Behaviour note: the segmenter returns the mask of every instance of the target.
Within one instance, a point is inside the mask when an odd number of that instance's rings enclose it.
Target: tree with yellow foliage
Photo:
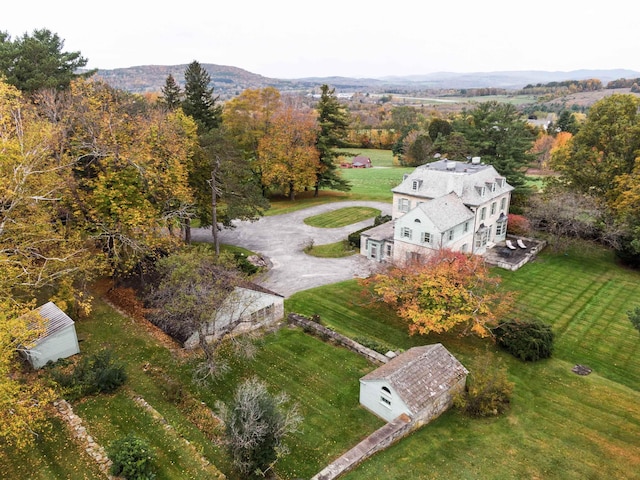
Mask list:
[[[315,146],[317,135],[317,123],[314,115],[288,106],[280,110],[274,115],[272,123],[267,134],[259,141],[258,150],[258,161],[262,174],[263,184],[269,187],[283,189],[291,200],[295,200],[295,194],[315,185],[317,172],[320,167],[319,152]]]
[[[425,334],[447,332],[455,329],[464,335],[471,333],[484,337],[491,335],[490,329],[508,314],[513,295],[499,290],[500,277],[491,276],[484,259],[478,256],[443,249],[435,252],[422,261],[411,262],[401,266],[393,264],[387,270],[360,281],[363,285],[368,287],[376,299],[390,305],[402,319],[408,323],[410,334]]]

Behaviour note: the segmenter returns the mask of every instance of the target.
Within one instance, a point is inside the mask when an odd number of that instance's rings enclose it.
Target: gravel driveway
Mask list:
[[[354,278],[367,276],[375,265],[359,254],[341,258],[317,258],[304,253],[303,248],[312,240],[317,245],[333,243],[347,238],[349,233],[373,224],[373,219],[338,228],[319,228],[306,225],[303,220],[310,216],[346,207],[361,206],[376,208],[384,215],[391,215],[391,204],[382,202],[348,201],[320,205],[286,214],[261,218],[255,222],[240,221],[234,222],[235,229],[225,229],[220,232],[221,243],[244,247],[261,255],[271,264],[269,270],[255,281],[262,286],[287,297],[296,292],[323,285]],[[192,230],[192,241],[212,241],[210,229],[197,228]]]

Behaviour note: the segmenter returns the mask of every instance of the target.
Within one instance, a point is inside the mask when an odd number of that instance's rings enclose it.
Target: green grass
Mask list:
[[[213,468],[206,468],[201,462],[197,455],[197,451],[189,447],[180,436],[179,432],[172,428],[167,430],[162,423],[154,420],[150,414],[135,403],[125,389],[121,389],[118,393],[108,396],[102,395],[86,399],[77,406],[75,411],[90,427],[91,435],[105,447],[117,439],[131,433],[144,440],[151,446],[155,459],[153,463],[157,480],[171,480],[176,478],[195,479],[206,479],[219,478],[218,472]]]
[[[19,452],[15,451],[3,446],[0,450],[0,478],[14,479],[51,480],[55,479],[86,480],[101,478],[102,475],[95,462],[89,457],[81,446],[72,438],[66,425],[58,418],[52,416],[49,423],[49,431],[39,434],[33,446]]]
[[[321,258],[340,258],[352,255],[359,252],[351,246],[347,240],[343,240],[334,243],[321,245],[315,245],[309,248],[305,248],[305,252],[309,255]]]
[[[340,169],[339,173],[343,178],[351,183],[352,187],[350,191],[343,192],[320,190],[318,197],[314,197],[314,191],[302,192],[296,195],[296,199],[291,201],[283,197],[275,196],[270,199],[270,208],[265,212],[266,216],[288,213],[320,204],[350,200],[377,201],[392,202],[392,194],[391,189],[397,186],[402,180],[404,174],[412,172],[414,168],[404,167],[395,167],[391,150],[359,149],[342,149],[349,152],[362,154],[371,157],[374,168],[361,169]],[[378,166],[391,168],[375,168]]]
[[[350,162],[354,156],[360,155],[371,158],[372,167],[392,167],[396,166],[393,154],[391,150],[370,149],[362,148],[341,148],[337,150],[346,160]]]
[[[326,228],[338,228],[353,224],[380,215],[380,210],[368,207],[345,207],[317,215],[305,218],[304,223],[313,227]]]
[[[255,359],[251,361],[238,361],[234,363],[231,373],[218,381],[211,388],[201,392],[203,400],[209,403],[217,399],[228,402],[240,380],[254,375],[265,381],[272,392],[286,392],[292,402],[297,403],[304,418],[299,432],[293,435],[288,442],[292,452],[278,464],[277,471],[284,478],[309,478],[322,469],[325,465],[384,423],[359,406],[359,378],[374,368],[368,361],[351,351],[325,343],[297,329],[284,328],[266,337]]]
[[[507,415],[495,419],[471,420],[453,411],[366,462],[344,478],[351,480],[373,478],[405,479],[422,478],[490,479],[533,478],[557,479],[610,478],[636,478],[640,462],[640,410],[637,406],[640,401],[640,337],[626,317],[625,312],[640,301],[640,274],[615,266],[610,252],[583,245],[566,253],[543,252],[539,259],[516,272],[497,270],[504,278],[504,288],[520,291],[517,308],[522,316],[536,316],[552,325],[557,335],[555,352],[551,359],[535,363],[522,362],[495,348],[489,341],[452,335],[408,336],[404,324],[387,307],[370,304],[355,280],[297,293],[285,301],[287,310],[310,315],[319,313],[324,324],[352,338],[363,336],[405,349],[415,345],[441,342],[466,365],[471,365],[474,357],[486,349],[507,365],[510,379],[516,384],[511,408]],[[595,370],[591,375],[583,377],[573,374],[570,369],[577,363],[586,364]]]

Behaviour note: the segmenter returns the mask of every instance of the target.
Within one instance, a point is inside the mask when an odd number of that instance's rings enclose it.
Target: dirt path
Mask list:
[[[314,287],[368,275],[375,264],[358,254],[349,257],[324,259],[306,255],[302,249],[311,241],[316,245],[333,243],[346,238],[349,233],[374,223],[371,219],[344,227],[331,229],[312,227],[304,224],[304,218],[345,207],[358,206],[378,208],[384,216],[391,213],[391,204],[382,202],[347,201],[316,206],[286,214],[261,218],[255,222],[234,222],[236,228],[223,230],[220,235],[221,242],[246,248],[260,254],[271,263],[271,268],[256,281],[262,286],[288,297],[294,293]],[[192,237],[194,241],[212,241],[210,229],[192,229]]]

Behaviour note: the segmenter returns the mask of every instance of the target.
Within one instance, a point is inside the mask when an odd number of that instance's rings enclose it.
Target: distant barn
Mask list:
[[[354,157],[352,163],[352,167],[355,168],[371,168],[372,164],[370,158],[365,156],[357,155],[359,156]]]
[[[34,369],[39,369],[45,365],[50,361],[54,362],[59,359],[69,357],[80,352],[74,321],[52,302],[49,302],[39,307],[36,311],[44,318],[44,322],[45,331],[41,336],[28,345],[24,346],[21,351],[24,356]]]

